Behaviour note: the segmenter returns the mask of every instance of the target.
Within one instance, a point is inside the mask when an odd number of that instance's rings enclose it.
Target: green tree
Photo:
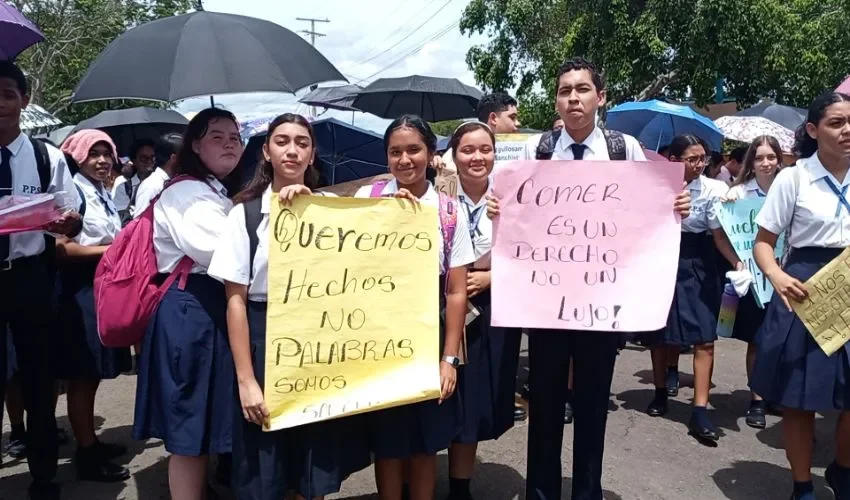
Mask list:
[[[107,101],[75,105],[71,106],[70,101],[74,88],[84,75],[89,65],[110,42],[126,30],[152,20],[177,14],[187,12],[194,2],[187,0],[11,0],[13,4],[33,21],[44,33],[46,41],[35,45],[23,53],[18,60],[28,77],[32,90],[32,101],[46,108],[67,123],[75,123],[105,109],[111,109],[140,105],[139,101]]]
[[[609,86],[609,101],[642,100],[660,96],[691,97],[703,105],[714,97],[718,80],[722,82],[727,96],[736,99],[741,106],[749,105],[764,97],[803,107],[821,91],[837,85],[850,68],[850,38],[845,35],[850,16],[850,4],[843,0],[472,0],[463,14],[460,26],[462,33],[486,33],[492,38],[488,45],[470,48],[466,60],[481,85],[490,90],[517,87],[525,126],[541,127],[548,124],[538,121],[551,114],[557,68],[564,59],[581,54],[601,67]]]
[[[439,136],[451,136],[454,132],[456,128],[462,124],[465,120],[445,120],[447,121],[435,122],[431,122],[429,123],[434,133]]]

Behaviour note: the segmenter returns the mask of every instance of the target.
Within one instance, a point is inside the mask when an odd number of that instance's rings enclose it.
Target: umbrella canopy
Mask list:
[[[689,107],[672,104],[657,100],[637,102],[628,102],[620,105],[608,111],[608,117],[606,123],[607,128],[625,133],[636,137],[650,149],[658,150],[663,146],[670,144],[675,137],[684,134],[692,134],[705,140],[713,150],[720,151],[724,133],[709,119],[701,115]]]
[[[4,0],[0,0],[0,60],[12,60],[24,50],[34,44],[44,40],[44,36],[35,24],[28,19],[19,11]]]
[[[201,11],[162,19],[133,28],[111,42],[91,65],[75,91],[72,102],[120,98],[135,98],[171,102],[189,97],[242,92],[292,92],[319,82],[346,79],[319,51],[298,35],[270,21],[237,15]]]
[[[849,77],[841,83],[835,90],[835,92],[843,93],[846,94],[850,94],[850,77]]]
[[[343,111],[360,111],[352,106],[354,100],[363,87],[356,85],[345,85],[343,86],[318,88],[307,94],[298,101],[309,106],[320,107]]]
[[[763,101],[754,106],[740,111],[733,116],[739,117],[761,117],[772,121],[789,130],[795,130],[806,121],[807,113],[805,109],[782,105],[767,101]]]
[[[36,138],[45,139],[57,147],[61,146],[64,141],[71,133],[74,129],[76,125],[68,125],[56,129],[46,134],[40,134],[35,136]]]
[[[405,114],[414,114],[432,122],[473,117],[477,116],[477,106],[483,92],[452,78],[442,78],[414,75],[408,77],[379,79],[363,89],[357,96],[352,105],[359,110],[384,118],[393,119]]]
[[[85,129],[99,129],[109,134],[117,146],[119,156],[127,155],[134,142],[140,139],[147,139],[156,140],[165,133],[174,132],[184,133],[189,121],[185,117],[176,111],[163,109],[143,107],[104,111],[92,117],[77,124],[73,131]]]
[[[794,143],[794,131],[785,128],[773,121],[766,118],[755,116],[727,116],[716,119],[715,123],[724,133],[726,138],[742,142],[748,143],[760,136],[772,136],[777,139],[783,151],[788,152],[792,150]]]
[[[20,127],[23,131],[38,130],[38,129],[54,127],[63,123],[44,108],[34,104],[30,104],[22,111],[20,119]]]

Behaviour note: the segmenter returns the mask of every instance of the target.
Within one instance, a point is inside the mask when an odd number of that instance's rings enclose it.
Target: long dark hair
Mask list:
[[[795,133],[795,144],[792,152],[799,158],[809,158],[817,152],[818,148],[817,140],[811,137],[806,129],[807,124],[810,123],[817,126],[823,118],[828,107],[834,104],[842,102],[850,102],[850,97],[846,94],[831,91],[820,95],[813,100],[809,107],[806,122],[799,126]]]
[[[696,146],[701,146],[704,148],[706,155],[709,155],[711,151],[709,147],[703,139],[691,134],[686,134],[675,137],[668,147],[668,153],[670,158],[675,157],[681,160],[682,156],[689,147]]]
[[[769,146],[777,157],[779,164],[777,169],[774,173],[774,178],[782,164],[783,153],[780,146],[776,138],[772,136],[764,135],[758,137],[752,141],[745,154],[743,162],[743,167],[731,185],[734,186],[743,184],[755,178],[755,160],[759,147],[763,145]]]
[[[176,159],[178,174],[191,176],[203,181],[213,174],[203,163],[198,155],[193,149],[194,142],[203,138],[207,133],[210,122],[217,119],[228,119],[238,126],[236,118],[231,112],[220,108],[207,108],[195,115],[187,126],[182,145]]]
[[[457,149],[462,139],[466,134],[479,130],[483,130],[487,132],[494,146],[495,146],[495,136],[491,128],[485,123],[478,121],[473,121],[462,124],[457,128],[452,135],[449,142],[449,146],[452,150],[453,157],[457,154]]]
[[[385,151],[389,149],[389,144],[392,133],[401,128],[411,128],[417,131],[420,135],[425,145],[427,150],[431,154],[435,154],[437,147],[437,138],[428,123],[419,116],[407,114],[395,119],[388,127],[384,135],[384,147]]]
[[[267,188],[272,184],[274,177],[274,168],[271,162],[265,159],[265,156],[261,153],[253,178],[243,190],[234,197],[234,203],[243,203],[261,197]],[[306,129],[311,140],[315,161],[317,161],[316,155],[317,147],[314,130],[308,120],[299,114],[285,113],[278,116],[269,124],[264,144],[268,147],[275,130],[283,124],[292,123],[301,126]],[[319,172],[312,161],[304,175],[304,185],[313,190],[319,187]]]

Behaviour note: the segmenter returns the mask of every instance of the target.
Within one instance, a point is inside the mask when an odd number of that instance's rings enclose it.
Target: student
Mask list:
[[[720,225],[714,205],[728,190],[725,184],[702,176],[706,165],[709,149],[702,140],[690,134],[675,137],[669,148],[670,161],[681,162],[685,165],[685,180],[691,196],[691,214],[682,221],[682,226],[676,287],[666,328],[650,342],[656,395],[646,411],[650,416],[659,417],[668,412],[668,394],[665,385],[669,359],[676,359],[684,346],[694,346],[694,371],[695,391],[692,415],[688,426],[691,434],[702,441],[716,441],[720,435],[708,416],[707,408],[714,358],[714,343],[716,339],[717,314],[721,297],[721,282],[716,261],[716,248],[733,267],[739,269],[743,266]]]
[[[163,439],[166,450],[172,454],[169,464],[169,484],[172,498],[199,500],[205,497],[206,472],[209,454],[230,453],[234,399],[234,369],[226,332],[226,304],[223,284],[206,274],[214,251],[220,244],[228,213],[232,204],[221,181],[235,169],[243,149],[236,120],[230,112],[214,107],[199,112],[189,123],[183,145],[176,158],[176,173],[194,178],[165,188],[154,207],[154,242],[159,273],[170,274],[187,258],[191,264],[191,271],[182,290],[178,280],[165,294],[145,335],[141,352],[135,410],[134,437],[139,440],[154,438]]]
[[[567,394],[565,388],[571,357],[574,362],[575,393],[574,398],[575,417],[572,498],[578,500],[602,500],[602,466],[609,399],[615,362],[622,335],[617,332],[600,332],[533,329],[529,336],[529,352],[530,384],[533,396],[530,401],[526,497],[530,500],[553,500],[562,498],[561,452]],[[562,63],[556,78],[556,108],[564,123],[564,128],[557,136],[550,133],[531,137],[528,142],[527,159],[584,160],[596,161],[621,160],[645,160],[644,153],[637,140],[630,136],[600,130],[596,123],[597,110],[605,105],[607,94],[601,76],[593,64],[582,58],[573,58]],[[672,209],[685,218],[690,211],[690,194],[686,191],[678,195]],[[498,200],[492,197],[488,203],[488,216],[498,216]]]
[[[459,177],[458,197],[459,215],[467,220],[476,261],[467,269],[467,296],[480,315],[466,326],[467,360],[458,372],[457,391],[462,403],[463,416],[460,432],[449,449],[450,500],[471,500],[469,485],[474,469],[478,442],[497,439],[514,425],[514,394],[521,339],[521,329],[490,327],[491,308],[490,301],[490,251],[492,244],[492,222],[485,216],[487,203],[486,194],[491,192],[490,176],[495,162],[495,136],[489,126],[480,122],[468,122],[459,127],[449,139]]]
[[[744,158],[743,169],[722,201],[727,202],[743,199],[765,198],[781,166],[782,152],[778,142],[773,136],[760,136],[752,142]],[[748,377],[752,377],[752,369],[755,361],[756,345],[756,333],[763,323],[766,309],[758,307],[752,289],[738,303],[732,338],[747,342],[746,367]],[[753,392],[745,420],[748,426],[759,429],[766,428],[766,405],[759,395]]]
[[[183,135],[175,132],[163,135],[156,144],[155,148],[156,164],[158,165],[148,177],[142,180],[138,187],[132,209],[132,218],[138,218],[149,205],[151,200],[161,192],[166,184],[177,172],[177,157],[183,143]]]
[[[69,417],[78,447],[74,459],[79,480],[103,482],[123,481],[131,476],[127,469],[109,461],[127,453],[126,447],[99,441],[95,433],[94,413],[96,393],[101,380],[113,379],[131,367],[130,349],[106,348],[101,344],[97,329],[93,287],[95,271],[101,257],[121,229],[121,222],[117,209],[104,185],[105,180],[116,161],[116,148],[109,136],[98,130],[87,129],[78,131],[65,140],[62,147],[63,152],[71,156],[80,170],[74,177],[74,183],[84,201],[83,231],[73,239],[57,238],[57,256],[60,278],[60,327],[62,331],[62,358],[64,367],[63,378],[68,381],[67,397]]]
[[[750,387],[769,402],[783,406],[783,428],[784,442],[794,484],[792,500],[814,500],[811,472],[814,441],[815,413],[841,412],[835,432],[836,459],[826,470],[826,481],[838,500],[850,499],[850,344],[846,344],[830,357],[826,355],[790,307],[791,301],[802,302],[811,296],[803,283],[842,252],[850,243],[850,206],[845,195],[850,179],[850,95],[830,92],[815,98],[809,109],[806,123],[797,130],[795,152],[799,157],[796,167],[784,169],[777,176],[756,219],[759,229],[754,250],[756,262],[771,282],[775,291],[758,337],[756,357]],[[790,252],[782,268],[776,261],[774,252],[777,237],[786,234]]]
[[[59,486],[53,482],[57,467],[58,446],[54,402],[54,390],[50,350],[43,348],[51,343],[55,319],[53,304],[53,284],[44,255],[46,247],[44,231],[34,231],[0,236],[0,290],[7,291],[0,303],[0,336],[0,373],[5,375],[7,358],[5,351],[7,328],[11,330],[15,346],[21,385],[27,417],[27,460],[33,481],[28,489],[32,500],[53,500],[59,498]],[[20,131],[20,113],[29,103],[28,87],[23,71],[10,61],[0,61],[0,195],[25,195],[42,192],[65,192],[76,208],[80,202],[63,155],[54,147],[34,142]],[[79,233],[82,223],[78,213],[70,212],[61,219],[45,227],[46,231],[71,237]],[[0,378],[0,400],[4,400],[6,376]]]
[[[455,394],[459,349],[467,308],[467,266],[475,261],[467,220],[463,217],[458,217],[449,255],[445,255],[443,226],[440,232],[439,253],[441,284],[440,303],[445,309],[445,318],[441,325],[442,355],[439,361],[441,385],[441,399],[406,405],[376,412],[367,415],[371,445],[376,460],[375,469],[379,500],[399,500],[402,496],[404,473],[408,471],[411,500],[433,500],[436,472],[436,453],[449,447],[459,429],[460,403]],[[354,197],[389,196],[437,206],[442,204],[436,190],[425,178],[425,172],[436,150],[436,138],[426,121],[416,116],[405,115],[395,120],[388,126],[384,139],[392,181],[364,186],[357,191]],[[456,203],[449,200],[450,210],[454,210]]]
[[[132,173],[129,177],[122,175],[116,179],[112,188],[111,193],[114,203],[120,214],[123,220],[125,212],[128,212],[132,208],[134,196],[141,182],[151,175],[154,170],[155,162],[155,142],[150,139],[140,139],[131,144],[129,160],[132,164],[134,168]]]
[[[479,121],[488,125],[494,134],[510,134],[515,133],[519,130],[520,122],[518,117],[517,100],[505,92],[494,92],[483,96],[479,101],[477,108],[477,116]],[[453,152],[450,147],[442,156],[442,161],[443,167],[453,172],[457,170],[453,160]]]
[[[742,169],[744,158],[748,148],[748,146],[739,146],[731,151],[729,157],[729,161],[724,165],[720,167],[720,170],[715,179],[730,185],[733,181],[740,173]]]

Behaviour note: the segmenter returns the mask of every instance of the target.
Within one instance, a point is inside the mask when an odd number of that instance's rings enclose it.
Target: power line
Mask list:
[[[311,26],[310,30],[301,30],[301,33],[307,34],[311,36],[311,45],[315,46],[316,37],[323,37],[327,35],[323,33],[316,32],[315,27],[315,23],[319,22],[323,23],[327,23],[331,22],[327,19],[305,18],[299,18],[301,17],[295,19],[299,21],[309,22]]]
[[[426,1],[422,7],[411,16],[403,22],[399,24],[397,28],[387,35],[382,37],[383,39],[382,45],[388,41],[397,34],[403,31],[424,11],[430,6],[431,1]],[[370,33],[350,45],[354,46],[369,38],[372,33]],[[396,9],[393,13],[386,16],[387,19],[391,19],[393,14],[399,9]],[[354,63],[355,62],[349,63],[351,65],[364,63],[362,61]]]

